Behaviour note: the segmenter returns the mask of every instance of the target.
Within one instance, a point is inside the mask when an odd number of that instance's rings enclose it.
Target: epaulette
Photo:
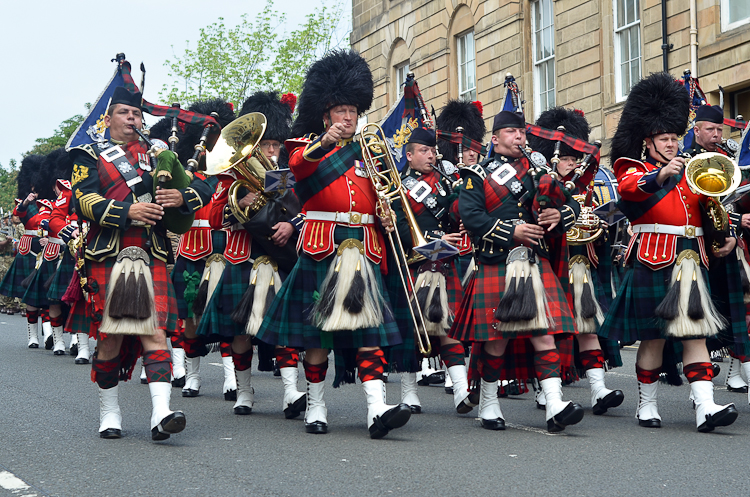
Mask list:
[[[483,181],[486,177],[486,172],[484,168],[480,165],[478,164],[475,164],[471,165],[465,165],[460,168],[462,170],[466,170],[471,172],[475,174],[481,178]]]
[[[290,155],[295,149],[306,146],[317,138],[317,134],[311,133],[303,136],[302,137],[292,138],[285,140],[284,145]]]
[[[73,150],[81,150],[87,153],[93,158],[98,160],[99,150],[95,143],[90,143],[71,148],[67,151],[70,152]]]

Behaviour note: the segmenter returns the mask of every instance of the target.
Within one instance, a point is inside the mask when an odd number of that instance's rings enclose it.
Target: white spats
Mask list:
[[[324,395],[325,383],[323,382],[315,383],[307,382],[307,407],[304,418],[306,426],[314,426],[317,424],[327,425],[327,409],[324,400]]]
[[[37,323],[27,323],[28,344],[28,348],[38,348],[39,346],[38,331],[38,327]]]
[[[468,388],[468,382],[466,366],[464,365],[457,365],[447,368],[448,375],[446,379],[446,386],[448,382],[448,379],[452,380],[453,395],[454,407],[462,414],[470,411],[475,406],[468,399],[469,395]]]
[[[245,415],[250,414],[254,403],[254,390],[252,386],[252,377],[251,370],[249,367],[248,369],[241,371],[235,369],[237,388],[237,400],[234,406],[234,413],[240,415]]]
[[[185,360],[186,358],[184,349],[176,347],[171,349],[172,367],[172,371],[173,379],[177,380],[182,378],[186,375]]]
[[[122,428],[121,424],[122,418],[118,400],[119,386],[115,386],[108,389],[99,388],[100,412],[100,423],[99,432],[103,433],[109,430],[116,430],[120,431]]]
[[[54,355],[65,355],[65,345],[62,326],[57,327],[52,327],[53,347],[53,351]]]
[[[233,360],[231,356],[226,356],[222,357],[222,361],[224,376],[223,389],[223,393],[227,394],[226,393],[237,389],[236,378],[234,370],[234,365]]]
[[[421,403],[417,394],[417,373],[401,373],[401,402],[410,406],[413,413],[421,412]]]
[[[699,432],[707,432],[712,431],[716,427],[731,425],[736,419],[738,414],[734,404],[722,405],[714,404],[714,389],[712,381],[695,381],[690,383],[691,391],[695,403],[696,417],[696,424]]]
[[[297,367],[286,367],[279,369],[284,388],[284,393],[282,405],[282,409],[287,419],[291,419],[297,417],[304,408],[304,401],[305,393],[298,391],[297,386],[299,373]]]
[[[730,391],[747,391],[748,385],[742,377],[743,367],[739,359],[731,358],[730,364],[725,384]]]
[[[186,362],[187,366],[185,376],[185,384],[182,390],[182,397],[194,397],[198,396],[200,390],[201,384],[200,368],[201,362],[201,357],[194,358],[187,358]]]
[[[480,386],[480,393],[479,414],[480,420],[495,421],[499,419],[504,419],[501,411],[497,394],[498,390],[498,382],[496,381],[489,382],[482,379]]]
[[[657,410],[657,403],[658,381],[649,384],[638,382],[639,392],[639,402],[636,413],[636,418],[638,419],[641,426],[652,427],[660,427],[661,418]]]

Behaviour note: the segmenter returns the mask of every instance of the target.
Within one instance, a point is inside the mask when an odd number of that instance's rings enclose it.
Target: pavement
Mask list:
[[[623,348],[624,366],[605,375],[608,387],[624,390],[624,404],[602,416],[593,416],[587,379],[564,388],[564,398],[581,403],[587,409],[583,421],[559,434],[547,434],[544,412],[536,409],[532,393],[500,400],[509,429],[495,433],[481,428],[474,412],[458,416],[442,386],[418,387],[424,414],[413,415],[409,423],[381,440],[370,440],[365,425],[366,405],[360,385],[332,389],[330,373],[326,393],[329,427],[328,435],[306,435],[302,418],[285,420],[281,409],[282,383],[270,373],[254,374],[255,404],[251,416],[234,416],[231,402],[223,401],[221,357],[215,352],[202,360],[202,387],[198,398],[184,398],[173,388],[172,409],[182,409],[188,418],[186,430],[161,443],[150,441],[150,399],[147,386],[135,380],[120,385],[120,399],[125,437],[116,441],[98,438],[98,393],[90,378],[90,366],[74,365],[72,356],[54,356],[51,351],[27,349],[25,317],[0,315],[0,496],[197,496],[218,495],[267,496],[500,495],[749,495],[750,479],[747,475],[747,448],[750,441],[750,408],[745,394],[730,393],[723,387],[728,361],[715,381],[717,403],[735,402],[741,414],[735,425],[706,434],[696,432],[695,417],[688,400],[689,386],[659,388],[659,411],[664,422],[661,429],[640,429],[634,416],[638,398],[634,371],[635,347]],[[387,396],[391,403],[399,401],[399,375],[391,375]]]

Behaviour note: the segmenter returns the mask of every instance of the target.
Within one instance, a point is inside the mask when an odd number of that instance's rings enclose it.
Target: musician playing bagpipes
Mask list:
[[[601,220],[593,211],[593,188],[590,183],[574,198],[581,203],[581,210],[575,226],[567,234],[569,275],[568,288],[573,304],[572,309],[578,332],[576,336],[575,363],[580,373],[587,376],[590,384],[593,414],[602,415],[610,408],[619,406],[625,400],[622,391],[606,389],[604,378],[605,364],[611,368],[623,365],[618,342],[597,337],[596,332],[604,320],[604,314],[611,301],[611,275],[610,244],[607,239],[607,231]],[[584,158],[584,153],[561,141],[552,141],[530,133],[528,142],[531,147],[545,156],[563,182],[571,181],[576,174],[576,169]],[[582,111],[555,107],[541,113],[535,124],[547,130],[557,130],[588,144],[590,127]],[[597,165],[595,157],[589,155],[586,162],[592,176]],[[546,405],[543,393],[539,391],[537,395],[537,404],[541,409]]]
[[[359,141],[353,141],[358,116],[370,109],[374,92],[372,75],[366,61],[354,50],[333,50],[308,69],[299,101],[298,116],[291,131],[294,138],[285,143],[290,152],[289,165],[296,178],[295,190],[306,214],[298,245],[300,256],[265,317],[257,336],[267,343],[305,350],[304,366],[307,384],[306,432],[322,434],[327,432],[327,411],[323,396],[330,348],[335,350],[337,376],[333,386],[354,381],[352,369],[356,366],[367,398],[367,424],[371,438],[379,438],[407,423],[412,413],[406,403],[395,406],[385,404],[383,373],[387,365],[382,347],[399,344],[404,340],[396,323],[396,315],[404,312],[391,306],[388,289],[383,286],[384,275],[392,269],[382,230],[393,230],[393,219],[386,206],[378,201],[372,179],[361,162],[363,151]]]
[[[402,183],[409,193],[409,202],[417,223],[427,241],[441,239],[461,249],[465,255],[471,252],[471,242],[451,214],[458,198],[458,169],[453,163],[439,161],[435,153],[437,143],[435,130],[420,127],[412,131],[405,148],[407,163]],[[427,261],[418,258],[411,266],[417,298],[432,346],[432,355],[442,360],[453,383],[454,406],[458,413],[467,414],[476,404],[470,403],[464,346],[447,335],[463,295],[457,255],[436,261]],[[482,141],[486,128],[477,107],[470,102],[450,100],[436,121],[449,130],[467,130]],[[421,364],[419,351],[413,345],[410,351],[401,351],[404,345],[391,348],[389,358],[401,364],[413,364],[414,371],[405,372],[401,376],[402,393],[401,400],[410,406],[414,414],[422,411],[417,392],[416,372]],[[398,216],[397,228],[407,251],[411,249],[409,227],[399,206],[395,203]],[[451,159],[456,160],[455,145],[443,140],[442,144]],[[399,351],[414,354],[414,358],[408,361],[395,357]],[[477,155],[473,155],[475,165]]]
[[[203,292],[202,304],[195,305],[200,293],[203,274],[212,261],[221,257],[225,243],[225,233],[211,230],[208,219],[210,204],[218,179],[214,176],[205,176],[205,149],[210,146],[209,137],[214,124],[190,124],[179,121],[177,117],[164,117],[150,128],[150,137],[159,139],[170,144],[183,166],[192,172],[194,179],[188,187],[181,189],[158,189],[156,199],[164,206],[178,208],[183,215],[194,214],[192,223],[188,231],[181,236],[176,252],[175,265],[171,275],[176,295],[179,324],[177,331],[171,336],[173,371],[173,386],[182,388],[182,397],[195,397],[199,395],[201,382],[200,373],[200,358],[208,352],[203,341],[195,334],[207,297],[210,293]],[[220,97],[194,102],[188,107],[188,111],[214,116],[220,127],[224,127],[235,118],[232,105]],[[223,389],[225,397],[236,401],[236,386],[231,356],[223,357],[225,378]]]
[[[171,170],[172,180],[163,183],[165,189],[190,183],[174,153],[139,141],[142,124],[142,104],[157,116],[168,112],[144,101],[127,72],[126,87],[116,87],[104,120],[112,140],[74,148],[70,152],[74,165],[72,183],[77,215],[90,223],[85,248],[85,282],[86,304],[74,306],[74,316],[89,324],[91,334],[97,338],[97,351],[92,361],[92,379],[98,384],[100,397],[100,436],[105,439],[122,437],[121,417],[118,400],[118,382],[129,379],[137,358],[142,355],[152,400],[151,433],[153,440],[164,440],[184,429],[185,415],[169,408],[171,389],[171,356],[166,344],[167,336],[176,330],[177,308],[174,291],[165,266],[171,252],[165,229],[177,232],[192,222],[191,216],[164,217],[173,211],[153,202],[157,181],[150,173],[155,173],[160,179]],[[182,118],[192,122],[214,119],[180,111]]]
[[[42,210],[48,214],[41,213],[36,201],[44,179],[45,157],[40,155],[30,155],[23,159],[18,177],[18,198],[23,200],[17,203],[12,215],[18,217],[24,228],[23,234],[20,239],[16,256],[0,285],[0,294],[20,299],[24,296],[26,288],[21,283],[31,276],[37,264],[37,256],[41,254],[43,248],[40,243],[39,229],[41,220],[48,215],[49,211],[45,206]],[[27,322],[28,348],[39,348],[38,329],[38,323],[40,311],[38,307],[27,305],[26,312]],[[51,333],[43,335],[45,343],[47,336],[51,337]]]
[[[639,402],[636,414],[640,426],[653,428],[662,426],[657,407],[657,389],[660,372],[679,360],[672,354],[670,341],[681,341],[683,371],[691,387],[698,431],[707,432],[734,422],[738,414],[734,405],[717,405],[714,401],[712,377],[714,373],[706,346],[706,338],[717,335],[725,323],[712,301],[706,280],[709,261],[707,251],[713,251],[716,257],[726,257],[736,246],[735,236],[728,236],[722,246],[704,236],[706,228],[700,210],[709,203],[709,197],[694,190],[696,183],[689,184],[684,158],[678,156],[678,137],[685,133],[690,108],[688,92],[667,73],[656,73],[640,81],[631,89],[613,139],[611,156],[621,198],[619,208],[631,221],[633,234],[626,255],[626,272],[619,290],[599,332],[601,336],[627,342],[640,340],[636,368],[639,390]],[[701,184],[710,177],[699,178]]]
[[[299,218],[300,207],[292,189],[281,192],[266,191],[265,172],[277,168],[281,144],[288,136],[291,123],[292,107],[281,101],[277,92],[257,92],[244,101],[239,118],[226,127],[221,139],[227,138],[226,146],[235,151],[231,160],[217,160],[215,154],[223,153],[217,148],[207,157],[208,167],[207,174],[218,174],[218,183],[212,200],[209,221],[212,229],[221,229],[226,235],[226,247],[223,253],[224,269],[209,268],[208,282],[217,281],[197,331],[198,336],[210,342],[218,341],[229,344],[236,378],[237,398],[232,411],[238,415],[250,415],[254,404],[251,368],[254,338],[266,312],[284,280],[296,261],[296,242],[298,234],[293,222]],[[292,394],[285,395],[283,408],[287,418],[296,418],[305,408],[305,395],[297,391],[295,375]],[[260,371],[271,371],[275,349],[263,343],[258,343]],[[266,123],[264,132],[260,123]]]
[[[480,375],[479,415],[482,427],[492,430],[504,430],[505,423],[497,397],[498,381],[537,378],[547,398],[546,412],[547,428],[552,433],[582,421],[583,409],[580,405],[562,401],[562,378],[570,378],[574,373],[572,366],[572,343],[576,328],[561,280],[567,278],[567,262],[562,237],[574,225],[580,206],[550,175],[543,172],[546,162],[542,155],[525,152],[526,124],[522,113],[502,111],[493,120],[492,153],[482,164],[462,168],[463,188],[459,198],[459,211],[465,227],[473,236],[478,269],[465,294],[449,336],[458,340],[477,343],[472,352],[479,351],[478,372],[469,371],[472,382]]]
[[[748,249],[745,234],[746,230],[741,227],[743,217],[750,218],[750,200],[746,195],[736,199],[728,207],[729,217],[737,232],[737,246],[725,257],[715,257],[713,250],[708,252],[710,272],[709,278],[712,299],[719,313],[727,318],[727,322],[718,335],[707,339],[706,344],[709,352],[724,352],[732,357],[726,379],[727,390],[740,393],[748,393],[748,386],[742,378],[741,373],[750,374],[750,340],[747,329],[749,321],[746,316],[750,311],[750,266],[748,266]],[[695,112],[693,141],[690,147],[683,150],[683,155],[693,157],[699,154],[717,153],[735,160],[729,149],[723,145],[724,114],[719,106],[701,105]],[[749,183],[746,176],[741,185]]]

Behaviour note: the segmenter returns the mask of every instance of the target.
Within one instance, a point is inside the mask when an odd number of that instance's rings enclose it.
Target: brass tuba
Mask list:
[[[240,223],[245,223],[252,217],[250,212],[257,212],[267,203],[267,197],[264,191],[265,171],[278,169],[261,151],[259,145],[267,126],[267,121],[264,115],[256,112],[245,115],[236,119],[223,128],[220,136],[212,151],[206,153],[206,175],[217,175],[233,168],[239,177],[229,188],[228,197],[228,205],[231,211]],[[259,194],[254,204],[244,208],[239,207],[238,190],[243,187],[250,191]]]
[[[604,234],[604,230],[601,218],[594,213],[594,209],[598,207],[598,203],[592,199],[592,205],[586,205],[586,194],[577,194],[572,197],[580,204],[581,208],[580,213],[573,227],[566,234],[568,245],[582,245],[590,243],[598,239]]]
[[[430,356],[432,349],[429,336],[424,323],[423,313],[416,296],[415,285],[409,269],[409,263],[418,260],[415,256],[407,257],[396,225],[396,217],[390,205],[395,197],[400,198],[414,247],[427,244],[410,205],[405,189],[402,185],[400,174],[386,143],[381,137],[385,135],[380,126],[370,122],[361,129],[358,139],[362,150],[363,163],[378,198],[377,213],[380,217],[389,213],[394,228],[393,232],[388,232],[387,237],[397,262],[397,267],[402,285],[406,294],[420,352],[425,356]],[[397,238],[394,242],[393,233]]]
[[[711,242],[716,249],[723,244],[723,240],[728,233],[729,227],[729,221],[727,212],[718,198],[732,194],[739,186],[741,179],[741,173],[739,168],[732,159],[717,152],[707,152],[696,155],[688,161],[685,167],[685,178],[691,190],[709,197],[706,207],[706,215],[712,226],[703,228],[718,234]]]

